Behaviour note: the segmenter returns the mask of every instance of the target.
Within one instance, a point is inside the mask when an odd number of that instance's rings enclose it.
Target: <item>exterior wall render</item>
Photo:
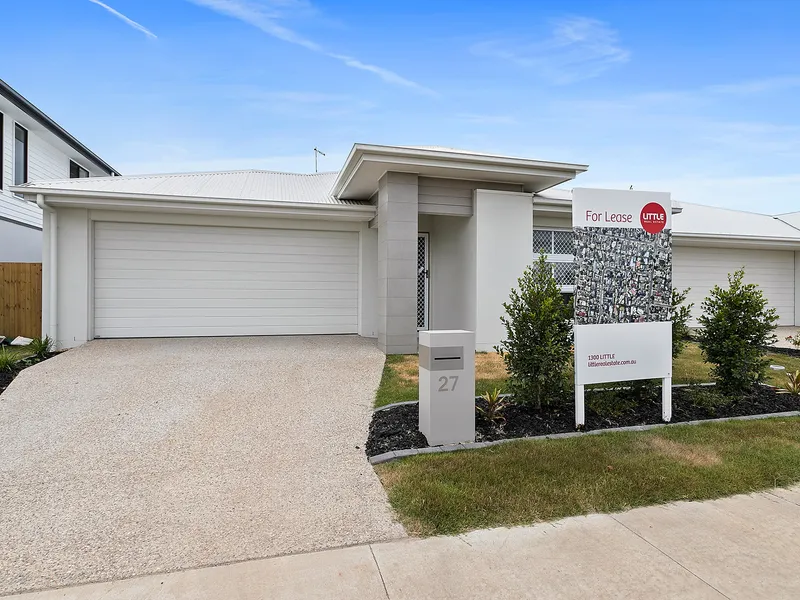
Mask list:
[[[430,234],[429,241],[430,280],[429,293],[429,328],[441,330],[463,329],[474,331],[475,321],[475,260],[476,242],[473,218],[460,217],[420,215],[419,230]]]
[[[475,222],[476,244],[475,261],[476,277],[473,295],[476,299],[475,321],[476,347],[477,351],[490,351],[503,337],[505,332],[499,318],[503,313],[502,304],[507,301],[510,290],[518,285],[517,281],[531,261],[533,240],[532,194],[481,190],[475,190]]]

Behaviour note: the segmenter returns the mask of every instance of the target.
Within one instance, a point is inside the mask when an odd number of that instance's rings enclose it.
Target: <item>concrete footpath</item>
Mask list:
[[[171,599],[214,600],[232,598],[243,600],[282,599],[451,599],[522,598],[561,599],[663,599],[800,599],[800,487],[699,503],[687,502],[632,510],[624,513],[571,518],[554,523],[508,529],[483,530],[459,536],[400,540],[212,567],[15,596],[28,600]]]

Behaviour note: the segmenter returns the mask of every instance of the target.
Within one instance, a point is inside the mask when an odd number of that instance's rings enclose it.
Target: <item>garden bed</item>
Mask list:
[[[769,352],[797,358],[800,357],[800,348],[790,348],[773,346],[769,346],[764,349]]]
[[[52,352],[43,357],[29,356],[23,358],[10,370],[0,370],[0,393],[1,395],[21,371],[29,367],[49,359],[60,352]],[[19,351],[24,355],[25,351],[24,347]]]
[[[673,414],[672,423],[793,411],[800,409],[800,398],[786,394],[779,394],[773,387],[759,386],[748,393],[736,398],[720,396],[712,386],[673,387]],[[586,416],[585,431],[661,423],[660,385],[651,385],[643,388],[586,391]],[[505,412],[506,423],[499,426],[495,425],[476,415],[476,442],[530,437],[575,431],[573,400],[571,396],[564,398],[559,405],[536,410],[526,406],[510,404]],[[376,411],[370,424],[366,453],[370,457],[390,451],[428,447],[425,437],[418,431],[418,404],[406,404]],[[478,398],[477,405],[486,402]]]

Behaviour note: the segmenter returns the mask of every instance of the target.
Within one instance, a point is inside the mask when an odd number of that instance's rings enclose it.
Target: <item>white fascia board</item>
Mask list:
[[[153,212],[179,212],[209,214],[228,214],[269,215],[279,217],[307,218],[330,220],[368,221],[376,215],[376,207],[369,205],[347,205],[226,199],[227,198],[205,198],[116,193],[41,189],[27,188],[16,188],[27,196],[38,193],[44,194],[46,203],[55,207],[106,208],[118,210],[145,210]]]
[[[392,162],[391,170],[402,172],[416,172],[417,168],[432,167],[457,170],[468,169],[489,173],[556,177],[560,172],[565,179],[553,185],[569,181],[588,169],[588,165],[552,162],[520,158],[430,150],[375,145],[355,144],[332,187],[331,193],[335,198],[348,186],[358,169],[366,162]],[[503,181],[503,177],[498,177],[496,181]]]

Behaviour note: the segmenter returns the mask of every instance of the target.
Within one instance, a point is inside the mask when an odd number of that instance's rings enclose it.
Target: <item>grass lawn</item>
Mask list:
[[[378,407],[393,403],[418,399],[418,355],[391,355],[387,357],[381,382],[376,395],[375,406]],[[673,383],[701,383],[711,381],[710,365],[703,361],[699,347],[695,344],[689,344],[673,363]],[[497,353],[477,353],[476,358],[476,395],[480,395],[497,387],[502,389],[505,385],[506,373],[502,358]],[[768,352],[767,357],[771,363],[785,366],[787,371],[800,370],[800,358]],[[772,385],[782,386],[785,379],[785,372],[769,370],[766,382]]]
[[[793,484],[800,481],[800,418],[778,418],[762,420],[704,424],[697,426],[676,426],[644,432],[609,433],[568,439],[519,441],[483,449],[417,456],[375,466],[395,510],[410,533],[421,535],[453,534],[479,528],[518,525],[590,513],[622,511],[634,507],[680,500],[703,500]]]

